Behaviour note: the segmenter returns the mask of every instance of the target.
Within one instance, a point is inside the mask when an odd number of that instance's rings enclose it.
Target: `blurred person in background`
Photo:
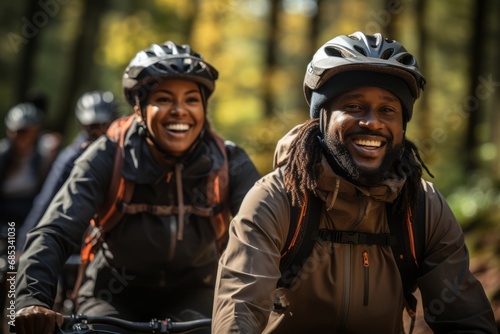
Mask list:
[[[9,110],[5,118],[6,132],[6,137],[0,141],[0,215],[2,226],[8,221],[15,222],[17,229],[22,225],[32,205],[33,200],[38,193],[57,154],[61,143],[61,136],[56,133],[43,132],[43,111],[34,103],[26,102],[18,104]]]
[[[43,127],[44,113],[42,108],[46,105],[40,98],[31,102],[24,102],[16,105],[9,110],[5,118],[6,137],[0,140],[0,306],[4,306],[6,294],[5,276],[7,272],[7,243],[6,245],[8,224],[15,224],[15,230],[19,230],[32,206],[34,198],[38,194],[59,149],[62,137],[57,133],[45,132]],[[0,323],[0,334],[3,328],[3,319]],[[16,248],[20,247],[16,242]]]
[[[109,126],[118,116],[118,106],[115,100],[113,93],[109,91],[90,91],[83,94],[77,102],[75,110],[76,117],[82,129],[71,143],[59,153],[48,175],[38,196],[37,196],[22,228],[19,232],[18,241],[18,251],[21,251],[24,245],[26,233],[37,224],[45,212],[54,196],[68,178],[76,160],[85,150],[90,144],[106,132]]]

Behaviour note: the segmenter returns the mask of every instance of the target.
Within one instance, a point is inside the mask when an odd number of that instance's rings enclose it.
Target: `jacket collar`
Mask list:
[[[315,166],[315,172],[317,176],[317,193],[326,203],[328,208],[332,208],[336,199],[339,194],[352,195],[360,193],[377,201],[387,202],[392,203],[398,196],[406,180],[405,178],[399,180],[394,174],[377,185],[372,187],[365,187],[353,184],[335,173],[327,162],[325,157],[323,156],[320,163]]]
[[[127,179],[139,184],[153,183],[165,177],[168,172],[173,171],[174,166],[169,170],[156,161],[150,151],[144,137],[139,136],[137,121],[134,121],[126,135],[125,142],[125,156],[123,168],[123,176]],[[187,161],[183,162],[182,173],[183,177],[196,178],[202,178],[207,176],[212,169],[219,169],[223,162],[222,155],[217,148],[215,143],[211,142],[202,141],[191,155]]]

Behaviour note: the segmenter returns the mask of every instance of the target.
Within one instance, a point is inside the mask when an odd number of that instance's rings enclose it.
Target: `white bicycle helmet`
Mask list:
[[[359,86],[370,81],[370,73],[375,75],[377,82],[384,81],[386,77],[401,79],[393,84],[392,89],[397,90],[396,95],[401,98],[400,93],[401,88],[397,83],[401,82],[409,86],[407,90],[411,96],[403,97],[402,102],[405,112],[405,122],[409,121],[412,116],[413,103],[419,96],[425,85],[425,80],[419,70],[416,58],[406,50],[402,44],[394,40],[384,38],[381,34],[367,35],[361,32],[356,32],[350,35],[341,35],[325,43],[314,55],[312,61],[308,64],[304,80],[303,87],[306,100],[310,106],[310,118],[318,117],[323,103],[333,94],[338,94],[351,88],[345,81],[351,73],[360,72],[364,75],[355,79],[360,79],[364,80],[351,83]],[[312,99],[313,92],[321,92],[327,98]],[[328,92],[320,90],[327,82],[329,83]]]
[[[76,105],[75,112],[77,119],[82,125],[101,124],[110,123],[118,117],[118,112],[117,105],[115,101],[113,93],[109,91],[91,91],[83,94],[79,99]]]

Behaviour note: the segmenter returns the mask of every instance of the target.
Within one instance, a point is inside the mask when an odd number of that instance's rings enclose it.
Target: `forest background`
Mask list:
[[[67,145],[80,129],[73,113],[78,96],[89,90],[110,90],[119,98],[121,115],[129,114],[131,110],[124,101],[121,86],[122,72],[136,52],[153,44],[171,40],[179,44],[188,43],[220,72],[216,90],[210,101],[209,116],[214,128],[227,138],[244,147],[263,174],[271,170],[276,141],[292,127],[308,118],[308,107],[303,97],[302,84],[306,66],[316,49],[334,36],[360,31],[371,33],[380,32],[385,36],[399,41],[416,56],[427,83],[423,96],[417,103],[407,136],[416,142],[422,156],[435,178],[426,177],[437,185],[449,202],[465,232],[473,260],[470,267],[481,280],[500,319],[500,146],[500,0],[458,0],[450,1],[404,0],[152,0],[25,0],[0,2],[0,116],[2,120],[9,109],[35,91],[48,97],[46,128],[63,134],[64,141]],[[0,134],[4,134],[4,125],[1,121]]]

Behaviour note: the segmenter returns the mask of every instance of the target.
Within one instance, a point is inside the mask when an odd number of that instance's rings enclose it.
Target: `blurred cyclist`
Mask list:
[[[39,194],[35,199],[33,206],[18,234],[17,244],[20,252],[24,245],[27,232],[37,224],[48,207],[53,197],[68,178],[76,160],[92,142],[105,133],[109,126],[118,116],[118,107],[113,94],[108,91],[91,91],[83,94],[78,101],[75,110],[76,117],[82,128],[71,144],[62,150],[58,155],[47,177]]]

